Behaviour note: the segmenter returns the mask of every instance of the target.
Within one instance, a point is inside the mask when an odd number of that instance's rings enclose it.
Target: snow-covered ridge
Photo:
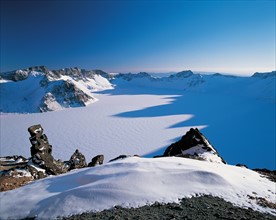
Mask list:
[[[276,76],[276,71],[271,71],[273,72],[269,72],[261,73],[257,72],[252,75],[252,77],[258,77],[263,78],[274,77],[274,81]]]
[[[55,177],[51,177],[34,182],[30,184],[14,190],[0,193],[0,217],[3,219],[15,219],[35,216],[40,219],[50,219],[60,216],[65,216],[90,211],[98,211],[112,208],[117,205],[125,207],[137,207],[153,203],[157,201],[162,203],[175,202],[179,202],[180,198],[206,194],[220,197],[241,207],[249,207],[255,210],[263,212],[268,212],[275,215],[275,210],[267,206],[263,206],[259,201],[261,200],[271,204],[275,202],[275,184],[254,171],[244,168],[183,158],[162,158],[148,159],[135,157],[131,157],[120,161],[113,162],[100,166],[92,168],[85,168]]]
[[[10,112],[29,113],[51,111],[60,110],[64,108],[85,106],[98,100],[92,95],[92,93],[99,90],[112,89],[111,83],[107,80],[108,74],[99,70],[88,71],[77,68],[68,68],[60,70],[55,70],[51,71],[42,66],[40,67],[34,67],[24,70],[19,70],[1,74],[2,80],[0,84],[1,88],[1,97],[0,112]]]
[[[268,73],[256,73],[251,77],[239,77],[227,75],[227,76],[217,73],[212,75],[197,73],[193,73],[190,69],[164,77],[155,77],[154,74],[150,74],[143,72],[136,74],[109,74],[101,70],[88,70],[77,68],[66,68],[58,70],[50,70],[43,66],[37,66],[26,69],[8,72],[0,74],[1,99],[0,108],[0,112],[29,113],[51,111],[60,110],[64,108],[85,106],[98,100],[92,93],[100,90],[112,89],[114,85],[123,87],[128,86],[141,87],[155,89],[169,89],[185,91],[194,91],[205,94],[210,92],[226,90],[231,93],[245,93],[256,99],[276,102],[275,87],[275,71]]]

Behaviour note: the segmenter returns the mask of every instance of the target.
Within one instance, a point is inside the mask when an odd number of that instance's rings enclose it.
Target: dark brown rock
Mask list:
[[[90,163],[89,162],[88,167],[93,167],[97,165],[102,165],[104,160],[104,155],[98,155],[93,158],[92,159]]]
[[[28,128],[29,134],[30,132],[31,137],[29,138],[32,145],[30,151],[31,149],[32,162],[37,165],[41,168],[46,170],[47,174],[53,175],[57,175],[68,171],[68,169],[65,165],[65,164],[55,160],[53,156],[52,155],[52,145],[49,144],[47,136],[43,133],[43,129],[39,123],[38,125],[34,125]]]
[[[163,155],[164,156],[174,156],[183,157],[201,160],[205,160],[207,159],[203,156],[207,152],[214,155],[219,157],[214,160],[217,161],[221,161],[222,163],[226,163],[219,155],[216,150],[210,143],[204,135],[196,128],[191,128],[180,140],[170,145],[165,151]]]
[[[85,157],[77,148],[76,150],[71,157],[69,161],[70,166],[69,170],[80,168],[88,167],[87,166],[87,165]]]
[[[120,159],[124,159],[130,156],[127,155],[121,155],[117,157],[110,160],[109,162],[112,162]]]

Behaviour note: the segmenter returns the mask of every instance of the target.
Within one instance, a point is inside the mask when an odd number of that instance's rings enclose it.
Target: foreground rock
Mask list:
[[[71,157],[69,161],[70,170],[75,169],[77,169],[87,167],[87,165],[85,157],[77,148],[76,150],[72,156]]]
[[[52,155],[52,146],[49,144],[47,136],[43,133],[43,128],[39,125],[34,125],[30,127],[29,126],[28,130],[31,136],[30,138],[29,138],[32,145],[31,148],[31,161],[40,168],[45,170],[45,172],[49,175],[56,175],[64,173],[68,171],[69,167],[64,163],[60,161],[55,160]]]
[[[129,209],[115,206],[113,210],[105,210],[101,212],[93,213],[84,213],[80,215],[76,215],[69,217],[59,218],[65,220],[72,220],[91,219],[95,220],[106,219],[158,219],[162,220],[169,219],[180,220],[184,219],[191,220],[206,219],[204,220],[211,219],[254,220],[258,220],[263,219],[272,220],[276,217],[268,214],[258,212],[251,209],[246,209],[234,206],[229,202],[217,197],[207,196],[188,198],[183,198],[179,204],[175,203],[164,204],[156,203],[150,206],[145,206],[138,208],[131,208]]]
[[[29,138],[32,145],[30,149],[31,157],[27,159],[21,156],[14,156],[0,157],[0,182],[1,184],[0,191],[5,191],[14,189],[27,184],[35,180],[39,179],[44,178],[50,175],[58,175],[67,172],[71,170],[76,169],[87,167],[87,165],[85,157],[78,149],[74,152],[69,161],[65,161],[57,160],[52,156],[52,145],[49,144],[46,134],[43,134],[43,128],[39,123],[38,125],[34,125],[28,128],[31,137]],[[102,155],[98,155],[92,159],[90,166],[94,166],[103,164],[104,156]]]
[[[226,163],[223,158],[219,155],[215,148],[214,148],[203,134],[196,128],[191,128],[180,140],[170,145],[165,151],[163,155],[164,156],[173,156],[189,158],[208,161],[211,162],[222,163],[226,164]]]

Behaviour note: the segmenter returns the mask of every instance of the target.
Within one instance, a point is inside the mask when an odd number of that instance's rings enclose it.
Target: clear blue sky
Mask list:
[[[275,0],[230,1],[175,1],[171,0],[119,1],[114,0],[106,1],[90,1],[86,0],[64,1],[51,1],[1,0],[1,72],[23,68],[36,65],[44,65],[51,69],[77,66],[81,68],[92,69],[101,69],[108,72],[135,72],[144,71],[157,72],[178,71],[188,69],[196,71],[208,71],[249,74],[258,71],[271,71],[275,69]]]

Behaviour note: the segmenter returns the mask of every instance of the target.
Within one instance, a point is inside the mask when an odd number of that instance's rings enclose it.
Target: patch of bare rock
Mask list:
[[[82,220],[86,219],[101,220],[145,220],[153,220],[157,219],[162,220],[215,220],[223,219],[232,220],[275,220],[275,216],[268,214],[258,212],[251,209],[247,209],[238,207],[229,202],[217,197],[213,197],[208,195],[197,197],[185,198],[180,201],[180,203],[169,203],[167,204],[155,203],[152,205],[148,205],[138,208],[124,208],[117,206],[112,209],[99,212],[83,213],[83,214],[60,218],[58,219],[67,220]]]
[[[52,145],[49,144],[47,136],[43,133],[43,129],[41,125],[34,125],[30,127],[29,126],[28,130],[30,134],[30,141],[32,145],[30,149],[31,157],[27,159],[22,156],[9,156],[0,158],[0,180],[1,186],[0,191],[5,191],[14,189],[27,184],[28,183],[38,179],[44,178],[50,175],[57,175],[68,172],[71,170],[76,169],[87,167],[87,166],[92,167],[98,165],[103,164],[104,156],[102,155],[97,155],[96,157],[92,158],[91,162],[87,165],[85,157],[77,148],[68,161],[56,160],[52,155]]]

